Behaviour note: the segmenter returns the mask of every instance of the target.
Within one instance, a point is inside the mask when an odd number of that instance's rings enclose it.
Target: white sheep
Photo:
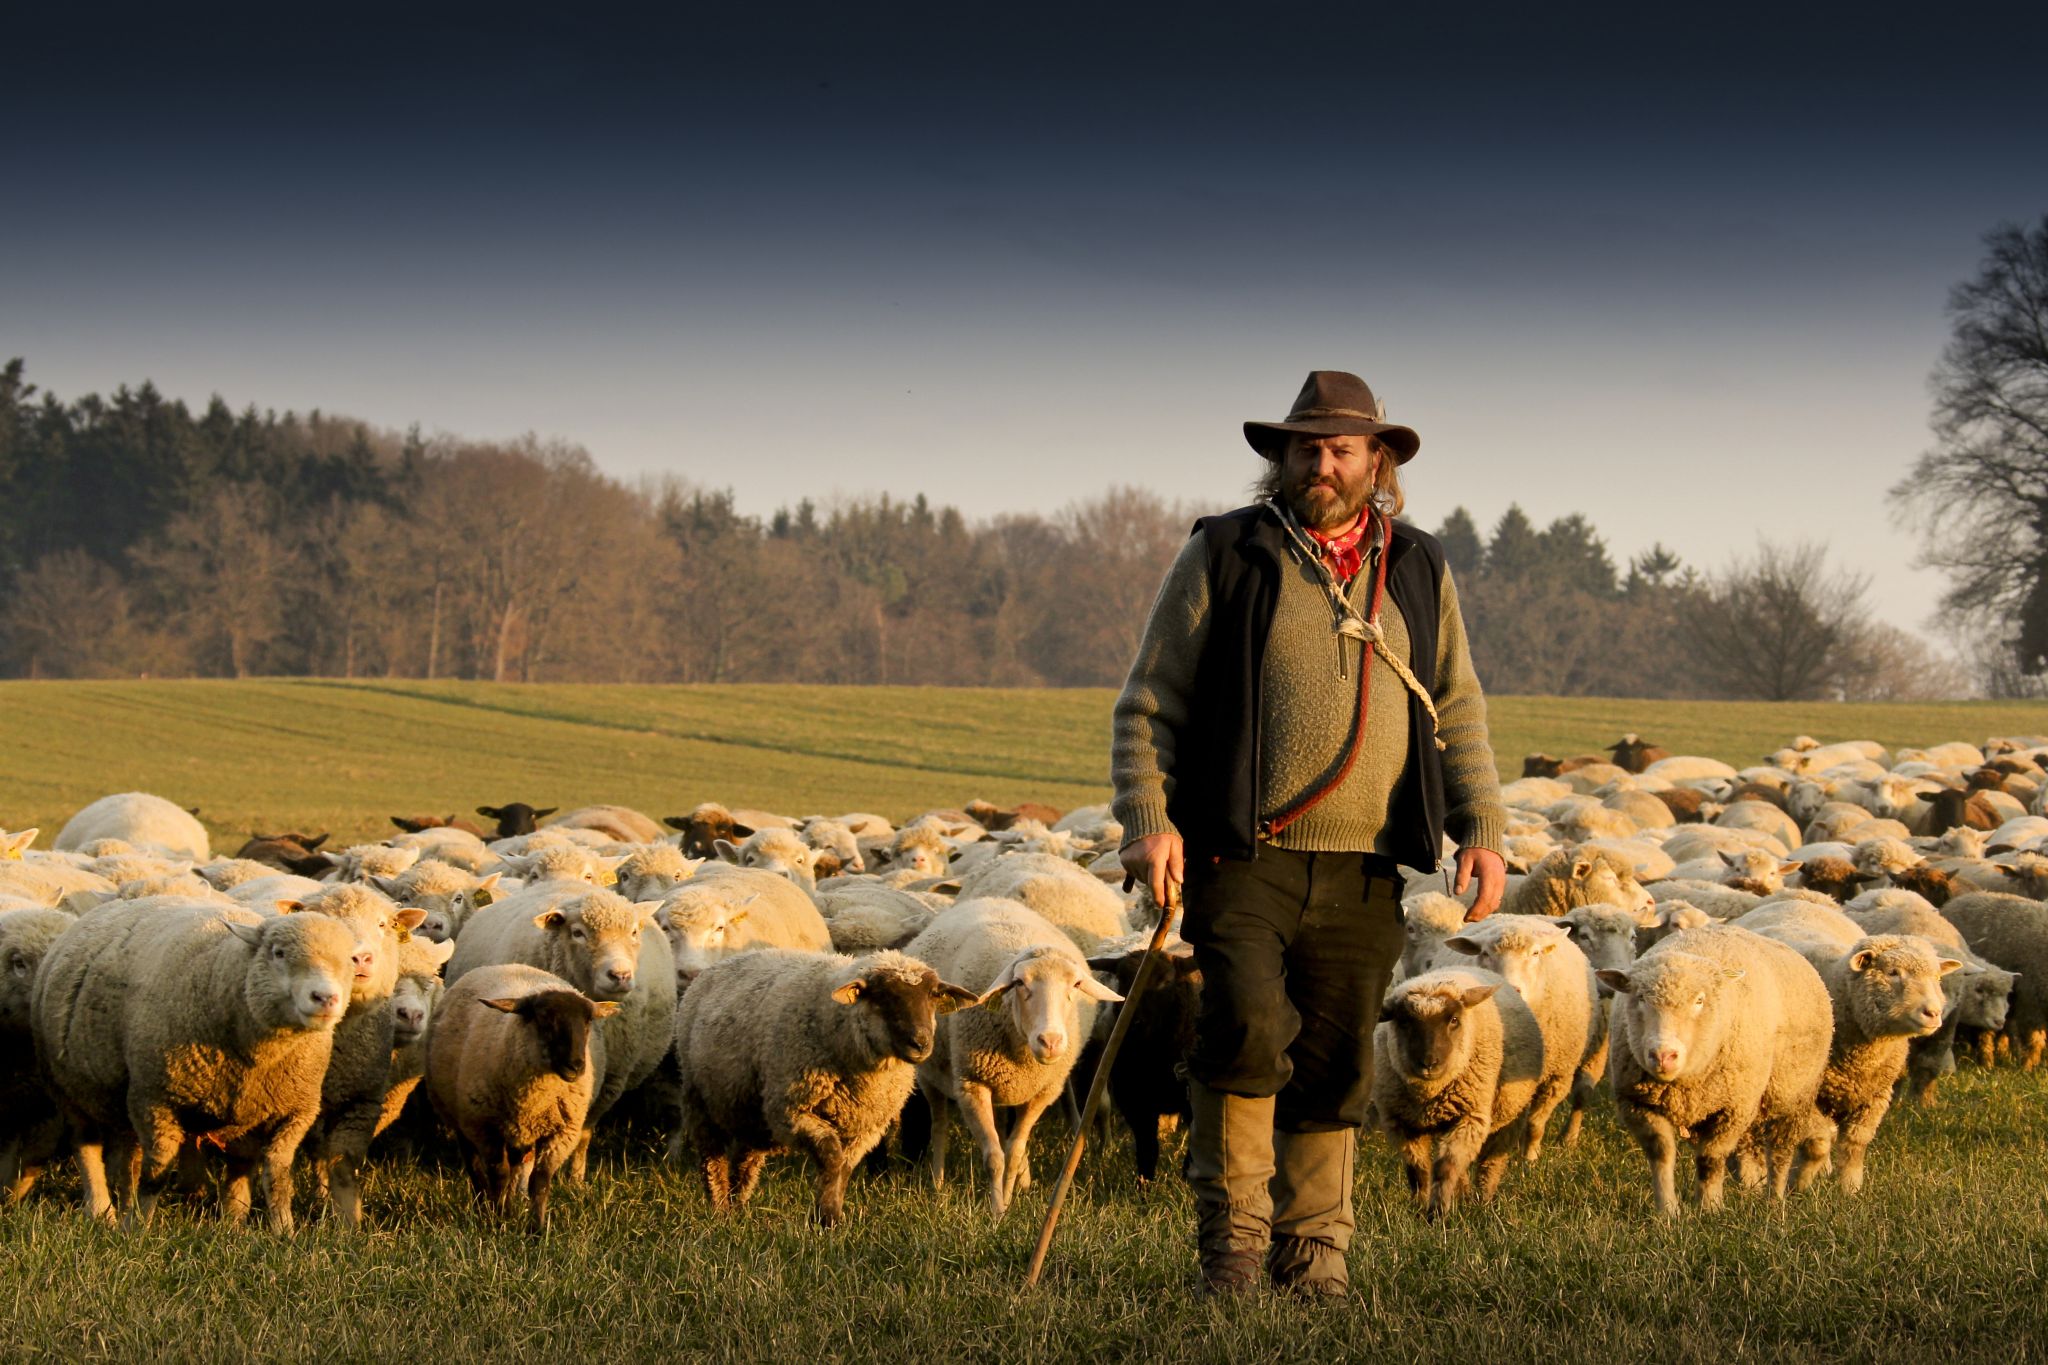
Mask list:
[[[1007,899],[1022,902],[1069,935],[1084,954],[1093,953],[1101,943],[1132,931],[1122,896],[1066,859],[1047,853],[1022,853],[1005,856],[961,878],[960,900]]]
[[[919,896],[874,882],[864,882],[820,892],[818,906],[825,916],[834,951],[852,955],[902,947],[931,922],[936,910]]]
[[[1495,916],[1468,926],[1445,942],[1448,949],[1471,957],[1476,965],[1510,983],[1535,1018],[1543,1039],[1543,1065],[1528,1105],[1528,1124],[1522,1155],[1531,1162],[1538,1160],[1551,1116],[1569,1098],[1570,1110],[1563,1142],[1571,1146],[1578,1138],[1585,1106],[1606,1069],[1607,1027],[1593,968],[1564,925],[1548,920],[1525,916]]]
[[[710,862],[698,874],[663,900],[654,918],[668,940],[679,990],[686,987],[703,968],[723,957],[764,946],[822,951],[831,949],[829,927],[812,899],[780,874]]]
[[[1123,998],[1096,980],[1074,942],[1060,929],[1021,903],[1002,900],[967,900],[938,917],[904,951],[931,966],[940,978],[977,993],[982,1006],[943,1017],[932,1056],[918,1066],[918,1083],[933,1113],[930,1161],[935,1184],[943,1185],[950,1110],[957,1105],[979,1148],[989,1176],[989,1203],[1000,1216],[1016,1192],[1029,1186],[1028,1141],[1040,1114],[1059,1097],[1093,1025],[1093,1002],[1113,1002]],[[1006,1140],[999,1135],[994,1112],[1000,1107],[1019,1110]]]
[[[942,981],[928,965],[893,951],[856,958],[767,948],[715,963],[700,974],[674,1014],[675,1053],[681,1078],[678,1144],[694,1147],[713,1207],[723,1213],[747,1203],[764,1158],[779,1150],[803,1152],[818,1168],[817,1219],[828,1227],[840,1221],[848,1177],[897,1118],[915,1082],[915,1067],[932,1055],[937,1015],[977,1003],[975,992]]]
[[[97,840],[117,839],[140,850],[151,850],[194,863],[204,863],[211,857],[208,834],[192,813],[160,797],[139,791],[105,796],[83,807],[68,821],[51,845],[56,851],[77,850]]]
[[[640,845],[656,844],[664,839],[664,829],[660,824],[639,811],[620,805],[596,805],[579,808],[556,816],[544,827],[553,830],[587,830],[596,832],[617,843]]]
[[[32,1009],[39,1062],[74,1131],[89,1215],[108,1218],[113,1211],[103,1156],[111,1146],[124,1177],[124,1205],[131,1221],[145,1221],[155,1199],[136,1182],[163,1178],[191,1138],[209,1138],[224,1148],[231,1169],[224,1216],[239,1224],[252,1207],[251,1175],[259,1162],[266,1178],[268,1221],[275,1232],[292,1229],[292,1163],[302,1139],[320,1114],[322,1086],[335,1031],[349,1004],[354,937],[337,921],[316,913],[268,917],[210,903],[165,899],[113,903],[82,917],[53,943],[34,979]],[[193,1055],[212,1059],[208,1066],[185,1065]],[[139,1163],[120,1159],[140,1148]]]

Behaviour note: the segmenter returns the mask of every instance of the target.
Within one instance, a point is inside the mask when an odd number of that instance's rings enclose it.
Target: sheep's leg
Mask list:
[[[132,1226],[135,1222],[140,1201],[144,1158],[141,1146],[131,1137],[124,1137],[111,1143],[114,1160],[114,1173],[119,1182],[119,1197],[124,1224]]]
[[[1133,1110],[1123,1110],[1122,1115],[1131,1132],[1136,1173],[1140,1183],[1149,1183],[1156,1176],[1161,1146],[1160,1139],[1160,1116]]]
[[[1534,1126],[1526,1113],[1521,1119],[1487,1138],[1480,1151],[1477,1162],[1478,1175],[1474,1190],[1476,1200],[1482,1204],[1491,1200],[1497,1191],[1516,1145],[1521,1145],[1526,1154],[1529,1135],[1517,1131],[1518,1125]]]
[[[959,1087],[959,1105],[963,1121],[979,1147],[990,1181],[988,1198],[993,1212],[999,1216],[1006,1211],[1008,1200],[1003,1144],[997,1130],[991,1093],[986,1086],[963,1081]]]
[[[1979,1031],[1974,1040],[1974,1056],[1979,1065],[1987,1069],[1995,1066],[1998,1041],[1998,1036],[1989,1030]]]
[[[494,1216],[502,1217],[508,1212],[511,1177],[509,1153],[503,1144],[494,1140],[489,1148],[480,1152],[479,1156],[485,1190],[486,1206]]]
[[[587,1173],[588,1155],[593,1131],[587,1127],[582,1130],[576,1147],[569,1161],[569,1183],[579,1185],[585,1183]]]
[[[739,1152],[734,1168],[732,1198],[736,1206],[743,1207],[752,1196],[769,1153],[768,1149],[744,1149]]]
[[[529,1152],[527,1188],[529,1203],[529,1231],[535,1235],[541,1235],[546,1232],[548,1224],[548,1197],[553,1175],[551,1164],[545,1161],[534,1163],[533,1154]]]
[[[133,1157],[129,1166],[135,1173],[128,1181],[128,1197],[125,1221],[131,1226],[146,1225],[153,1211],[157,1197],[157,1186],[177,1165],[185,1135],[177,1118],[166,1105],[131,1100],[130,1113],[134,1131]]]
[[[1655,1203],[1659,1214],[1675,1217],[1681,1210],[1676,1188],[1676,1160],[1678,1140],[1675,1126],[1663,1115],[1624,1104],[1621,1108],[1624,1124],[1636,1138],[1649,1163]]]
[[[731,1184],[732,1168],[729,1156],[722,1147],[700,1158],[700,1169],[710,1202],[715,1212],[726,1213],[731,1211]]]
[[[809,1153],[818,1166],[819,1180],[815,1216],[823,1226],[831,1227],[839,1222],[843,1214],[845,1191],[853,1166],[838,1130],[813,1113],[800,1112],[791,1116],[790,1128],[796,1144]]]
[[[2035,1027],[2026,1030],[2021,1036],[2019,1050],[2021,1068],[2030,1072],[2037,1069],[2042,1062],[2044,1050],[2048,1050],[2048,1030],[2041,1027]]]
[[[1006,1176],[1010,1183],[1009,1198],[1030,1187],[1031,1180],[1028,1144],[1036,1123],[1057,1096],[1065,1092],[1063,1087],[1024,1106],[1007,1140],[1004,1165]]]
[[[1845,1195],[1855,1195],[1861,1192],[1865,1177],[1866,1152],[1889,1108],[1889,1095],[1881,1094],[1877,1101],[1862,1109],[1843,1117],[1834,1146],[1838,1158],[1838,1186]]]
[[[221,1217],[228,1226],[241,1226],[246,1222],[253,1208],[253,1177],[254,1163],[246,1160],[230,1159],[227,1166],[227,1177],[223,1185]]]
[[[1412,1200],[1418,1212],[1426,1213],[1432,1201],[1431,1139],[1427,1133],[1416,1133],[1402,1137],[1398,1145]]]
[[[90,1219],[111,1220],[114,1214],[113,1203],[108,1185],[102,1141],[96,1137],[88,1138],[82,1132],[76,1143],[76,1155],[81,1174],[86,1211]]]
[[[1778,1191],[1782,1199],[1788,1185],[1791,1193],[1803,1193],[1829,1168],[1834,1135],[1833,1124],[1815,1110],[1797,1137],[1794,1156],[1787,1164],[1789,1169],[1780,1177]]]
[[[1722,1111],[1694,1127],[1696,1149],[1695,1168],[1700,1208],[1715,1211],[1723,1206],[1725,1199],[1725,1185],[1730,1159],[1743,1144],[1755,1121],[1754,1113],[1741,1122],[1729,1111]]]
[[[1484,1146],[1487,1135],[1485,1121],[1468,1116],[1441,1136],[1433,1164],[1431,1198],[1425,1213],[1432,1220],[1450,1215],[1466,1188],[1470,1168]]]
[[[943,1189],[945,1182],[945,1168],[950,1126],[950,1104],[946,1096],[935,1088],[920,1088],[926,1101],[929,1118],[927,1158],[935,1189]]]

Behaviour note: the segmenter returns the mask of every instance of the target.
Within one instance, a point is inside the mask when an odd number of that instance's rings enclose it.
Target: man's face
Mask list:
[[[1340,530],[1350,525],[1364,508],[1373,492],[1379,457],[1367,436],[1318,437],[1292,435],[1282,457],[1281,488],[1289,508],[1304,527],[1327,532]]]

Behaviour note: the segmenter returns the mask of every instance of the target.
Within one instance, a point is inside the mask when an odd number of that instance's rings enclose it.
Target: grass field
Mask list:
[[[1967,1068],[1945,1085],[1942,1108],[1896,1112],[1874,1146],[1867,1194],[1849,1202],[1826,1190],[1779,1212],[1742,1198],[1720,1215],[1655,1222],[1643,1163],[1601,1101],[1581,1147],[1511,1172],[1500,1201],[1430,1227],[1408,1211],[1392,1153],[1375,1138],[1361,1158],[1353,1301],[1316,1308],[1265,1298],[1217,1305],[1192,1297],[1191,1202],[1177,1179],[1138,1189],[1121,1138],[1086,1161],[1043,1286],[1017,1289],[1044,1198],[1035,1190],[995,1224],[957,1142],[954,1185],[936,1196],[916,1173],[856,1182],[842,1230],[809,1227],[810,1180],[795,1161],[774,1162],[751,1211],[715,1222],[695,1181],[660,1165],[658,1132],[609,1134],[592,1185],[561,1193],[546,1243],[480,1223],[455,1169],[393,1156],[371,1173],[366,1234],[313,1226],[290,1240],[222,1229],[202,1211],[167,1208],[150,1229],[128,1235],[83,1221],[68,1170],[0,1218],[0,1358],[132,1358],[970,1360],[1191,1359],[2027,1360],[2048,1358],[2048,1096],[2040,1077]],[[385,815],[520,799],[547,805],[618,799],[660,815],[706,796],[788,810],[867,808],[895,816],[976,796],[1072,803],[1102,798],[1108,694],[758,688],[532,688],[263,682],[0,685],[8,757],[0,773],[0,827],[55,826],[95,794],[142,787],[199,807],[223,843],[253,824],[316,824],[351,838],[382,833]],[[1910,743],[2048,728],[2040,706],[1787,707],[1500,698],[1492,704],[1497,748],[1517,771],[1524,750],[1578,751],[1632,728],[1671,747],[1747,761],[1798,733]],[[1061,1124],[1047,1121],[1035,1149],[1041,1182],[1057,1166]]]

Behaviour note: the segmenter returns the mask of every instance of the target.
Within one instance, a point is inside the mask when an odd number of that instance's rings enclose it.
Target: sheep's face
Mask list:
[[[1940,1029],[1946,1002],[1940,978],[1963,965],[1958,959],[1938,957],[1925,940],[1899,935],[1879,935],[1860,938],[1847,955],[1847,1002],[1853,1015],[1868,1037],[1924,1037]]]
[[[582,1080],[589,1067],[590,1030],[594,1021],[614,1014],[619,1007],[615,1002],[594,1002],[576,991],[550,990],[514,998],[483,1000],[482,1004],[517,1016],[534,1034],[549,1072],[570,1084]]]
[[[1618,866],[1610,858],[1583,851],[1566,866],[1567,904],[1573,907],[1590,904],[1613,904],[1635,908],[1650,905],[1654,899],[1636,881],[1631,871]]]
[[[1635,936],[1638,925],[1632,913],[1613,907],[1588,906],[1575,908],[1562,917],[1560,922],[1594,968],[1627,968],[1635,959]],[[1602,994],[1613,994],[1612,989],[1603,983],[1600,988]]]
[[[978,998],[973,991],[941,981],[933,970],[911,959],[900,959],[890,967],[869,962],[860,973],[831,992],[833,1001],[851,1010],[851,1024],[866,1039],[871,1054],[913,1064],[925,1061],[933,1050],[937,1015],[976,1004]]]
[[[1446,940],[1448,949],[1474,958],[1476,966],[1504,978],[1533,1008],[1543,998],[1547,975],[1556,962],[1559,949],[1569,949],[1569,934],[1558,925],[1526,916],[1505,916],[1485,920]]]
[[[1408,1080],[1432,1086],[1462,1073],[1471,1054],[1473,1033],[1469,1012],[1494,996],[1499,988],[1499,982],[1485,982],[1465,972],[1434,972],[1402,984],[1386,999],[1379,1017],[1392,1036],[1387,1063]]]
[[[26,1038],[31,1029],[29,1006],[35,973],[54,938],[73,922],[72,917],[58,910],[35,909],[13,911],[0,918],[0,987],[0,1031]]]
[[[754,944],[749,921],[751,898],[733,905],[715,896],[686,889],[665,901],[655,914],[655,922],[668,937],[675,965],[679,991],[687,987],[704,968],[717,961]]]
[[[807,889],[814,885],[815,877],[810,849],[792,831],[780,829],[759,831],[737,847],[726,841],[719,842],[717,850],[720,858],[738,865],[776,873]]]
[[[503,839],[534,833],[539,821],[555,813],[558,808],[553,807],[537,809],[527,804],[514,802],[503,806],[478,806],[475,813],[497,822],[494,838]]]
[[[349,1004],[355,936],[345,925],[324,914],[307,912],[277,916],[252,925],[235,920],[223,921],[227,930],[253,948],[244,995],[257,1016],[283,1026],[307,1030],[330,1029],[342,1019]]]
[[[811,850],[814,876],[865,873],[866,865],[852,830],[839,822],[813,820],[804,827],[803,838]]]
[[[616,878],[615,889],[628,900],[639,901],[663,897],[690,878],[702,861],[684,858],[678,849],[668,846],[660,846],[631,854],[615,871]]]
[[[1875,876],[1888,876],[1918,864],[1922,859],[1909,845],[1895,838],[1879,837],[1860,841],[1854,847],[1851,859],[1859,872]]]
[[[360,1004],[387,999],[397,981],[400,936],[419,927],[427,913],[417,908],[400,908],[376,891],[355,884],[325,889],[301,903],[285,902],[280,908],[290,911],[317,911],[341,924],[353,938],[350,960],[351,1004]]]
[[[1958,1005],[1959,1020],[1963,1025],[1994,1031],[2002,1030],[2006,1025],[2012,991],[2016,982],[2016,974],[1996,967],[1979,968],[1971,966],[1943,978],[1946,984],[1961,976]]]
[[[1124,998],[1095,979],[1084,961],[1062,949],[1035,946],[1022,951],[1007,965],[977,1003],[1002,1010],[1013,1037],[1022,1043],[1039,1064],[1053,1063],[1084,1040],[1085,1032],[1080,1020],[1080,1000],[1115,1002]]]
[[[1617,993],[1615,1008],[1626,1018],[1628,1046],[1635,1062],[1651,1078],[1664,1082],[1675,1081],[1696,1067],[1711,1063],[1734,1013],[1728,987],[1743,978],[1746,971],[1686,952],[1659,950],[1626,969],[1602,969],[1599,979]]]
[[[636,905],[610,892],[595,892],[544,910],[533,921],[548,937],[550,959],[557,973],[598,1001],[620,1001],[632,992],[636,979],[642,928],[653,920],[657,907]]]
[[[441,971],[453,953],[453,942],[430,942],[415,936],[399,944],[399,977],[393,992],[391,1005],[394,1025],[394,1046],[404,1046],[422,1037],[443,989]]]
[[[888,865],[893,869],[914,871],[919,877],[932,877],[944,875],[950,867],[949,853],[935,841],[921,839],[899,840],[891,854]]]
[[[1722,853],[1721,858],[1727,869],[1721,879],[1724,885],[1760,896],[1770,896],[1782,889],[1784,873],[1779,859],[1761,850],[1751,849],[1735,853]]]

